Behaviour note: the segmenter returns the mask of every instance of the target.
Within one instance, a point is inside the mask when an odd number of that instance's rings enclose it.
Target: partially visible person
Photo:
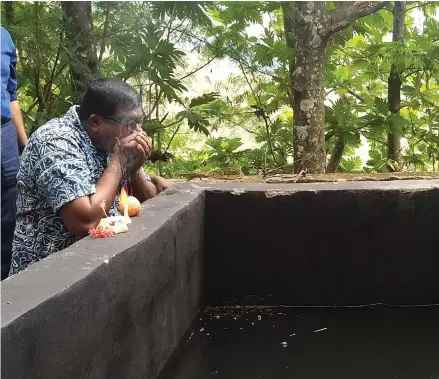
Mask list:
[[[27,142],[27,137],[17,96],[17,86],[16,65],[17,59],[16,50],[12,38],[5,28],[1,25],[1,136],[0,134],[1,142],[1,280],[5,279],[8,275],[11,262],[12,246],[15,224],[17,191],[16,184],[16,178],[19,168],[19,154],[24,148]]]
[[[14,274],[53,253],[68,247],[80,238],[87,236],[89,229],[97,226],[104,214],[101,204],[104,204],[106,213],[111,216],[118,214],[118,200],[124,173],[129,177],[132,194],[142,202],[154,196],[172,184],[162,177],[146,175],[142,168],[143,163],[151,153],[151,140],[140,128],[142,116],[141,101],[138,93],[130,86],[122,81],[110,79],[98,79],[91,84],[80,106],[72,106],[63,118],[53,119],[32,134],[22,156],[22,164],[18,174],[17,224],[15,230],[12,261],[10,275]]]

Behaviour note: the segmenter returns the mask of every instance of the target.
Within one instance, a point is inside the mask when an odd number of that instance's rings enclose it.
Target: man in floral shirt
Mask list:
[[[141,202],[153,197],[171,184],[163,178],[145,175],[141,166],[151,153],[150,139],[140,128],[142,113],[140,98],[136,91],[124,82],[108,79],[100,79],[92,83],[85,96],[82,106],[72,106],[63,118],[52,120],[38,129],[30,138],[22,156],[21,166],[17,178],[17,218],[13,244],[12,260],[10,274],[14,274],[55,252],[66,248],[79,239],[87,235],[89,229],[97,226],[103,216],[102,204],[106,205],[106,212],[110,215],[118,214],[117,207],[117,199],[124,173],[129,176],[132,193]],[[129,163],[125,157],[131,157]]]

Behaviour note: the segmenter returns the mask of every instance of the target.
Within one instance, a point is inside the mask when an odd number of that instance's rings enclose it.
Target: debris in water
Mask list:
[[[295,336],[295,333],[291,334],[290,333],[290,337]]]
[[[324,328],[320,329],[313,331],[315,333],[327,330],[329,328]]]
[[[287,347],[287,342],[283,342],[281,343],[282,347],[285,347],[283,348]]]
[[[237,320],[237,317],[234,317],[234,320]]]
[[[254,322],[252,322],[251,325],[254,326]]]
[[[186,343],[188,343],[191,339],[194,334],[194,332],[192,332]]]
[[[201,327],[200,332],[203,332],[204,330],[204,328],[202,328]]]
[[[211,374],[214,375],[218,374],[219,371],[216,371]]]
[[[259,315],[257,316],[258,320],[261,320],[261,316]]]

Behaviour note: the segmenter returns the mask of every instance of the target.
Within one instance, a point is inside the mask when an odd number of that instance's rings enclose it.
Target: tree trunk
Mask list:
[[[399,110],[401,105],[401,79],[400,74],[397,70],[396,64],[392,64],[390,74],[388,80],[388,97],[389,109],[392,114],[399,114]],[[393,42],[400,42],[404,41],[406,7],[405,3],[397,0],[395,3],[393,15]],[[388,152],[387,156],[388,160],[392,161],[392,165],[388,165],[389,171],[399,171],[400,157],[400,137],[398,132],[394,131],[392,133],[388,133]]]
[[[307,1],[283,4],[284,27],[287,36],[290,28],[294,27],[294,35],[295,39],[294,54],[295,58],[294,65],[290,65],[290,71],[292,86],[294,122],[293,128],[294,148],[294,169],[296,173],[304,169],[311,173],[324,173],[326,160],[325,155],[324,116],[324,68],[326,47],[331,36],[347,27],[360,18],[373,13],[385,6],[389,2],[378,2],[358,1],[341,3],[336,9],[328,10],[323,2]],[[291,41],[286,37],[287,47]]]
[[[345,142],[343,133],[339,133],[336,137],[333,150],[326,170],[327,173],[336,173],[339,166],[343,156],[345,146]]]
[[[64,19],[65,33],[68,43],[69,54],[71,59],[70,67],[72,84],[72,96],[74,103],[79,104],[82,99],[92,75],[98,75],[98,59],[93,44],[93,36],[92,32],[93,28],[91,2],[87,1],[62,1],[62,7],[64,14]]]
[[[325,173],[324,102],[323,90],[324,86],[324,75],[325,53],[327,41],[322,39],[317,30],[322,29],[323,17],[325,10],[323,2],[297,2],[295,25],[295,70],[293,80],[294,144],[294,169],[296,173],[304,169],[311,173]]]
[[[15,2],[10,1],[6,1],[2,3],[4,4],[5,17],[7,25],[14,25],[15,23],[14,3]]]

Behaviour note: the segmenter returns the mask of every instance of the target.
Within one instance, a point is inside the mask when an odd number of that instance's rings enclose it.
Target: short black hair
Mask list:
[[[141,107],[141,100],[140,96],[132,86],[120,80],[111,78],[100,78],[94,80],[90,83],[79,110],[79,117],[81,121],[85,121],[93,114],[99,115],[105,117],[114,117],[119,109],[124,108],[131,110]]]

